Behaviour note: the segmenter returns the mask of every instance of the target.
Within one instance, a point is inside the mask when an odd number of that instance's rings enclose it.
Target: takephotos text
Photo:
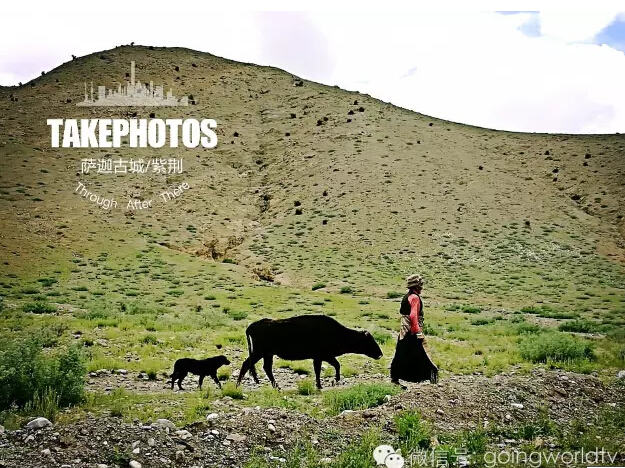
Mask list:
[[[143,148],[147,147],[158,148],[166,146],[173,148],[178,147],[181,142],[185,147],[194,148],[200,145],[206,148],[214,148],[217,144],[216,121],[212,119],[204,119],[200,121],[195,119],[104,119],[46,119],[51,131],[51,146],[55,148],[61,147],[66,148],[118,148],[124,146]]]

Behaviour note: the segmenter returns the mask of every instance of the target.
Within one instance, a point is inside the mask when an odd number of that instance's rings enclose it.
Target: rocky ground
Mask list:
[[[585,421],[594,421],[601,408],[608,406],[622,408],[625,401],[623,387],[617,384],[604,385],[597,377],[549,370],[537,369],[531,375],[501,374],[491,378],[480,375],[451,376],[434,385],[428,383],[413,385],[405,392],[387,399],[381,406],[363,411],[345,412],[338,416],[319,420],[301,413],[275,408],[245,407],[227,397],[216,400],[213,411],[200,421],[183,427],[177,427],[168,420],[126,423],[117,418],[88,416],[79,422],[66,425],[52,425],[38,429],[2,430],[0,437],[0,468],[44,467],[85,468],[121,467],[241,467],[255,450],[280,459],[299,440],[310,440],[326,458],[331,459],[339,454],[346,442],[357,438],[369,428],[376,428],[389,435],[393,432],[393,416],[404,409],[419,408],[424,418],[433,422],[436,432],[453,432],[471,428],[495,426],[512,426],[538,418],[542,407],[547,409],[551,421],[563,425],[582,416]],[[502,449],[519,445],[518,439],[490,440]],[[535,440],[536,444],[546,449],[555,448],[554,440]]]

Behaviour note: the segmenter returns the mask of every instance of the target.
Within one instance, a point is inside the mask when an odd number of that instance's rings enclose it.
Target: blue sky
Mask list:
[[[409,109],[440,118],[484,127],[516,131],[559,133],[625,133],[625,11],[536,11],[502,12],[444,10],[436,11],[369,11],[360,7],[349,10],[264,12],[219,11],[211,5],[189,6],[194,15],[168,15],[169,4],[149,2],[154,8],[136,10],[136,14],[118,15],[116,10],[127,9],[126,2],[111,0],[105,9],[75,0],[66,0],[63,8],[42,1],[11,3],[7,14],[12,18],[0,32],[0,85],[12,85],[29,80],[71,59],[71,53],[79,56],[129,43],[148,45],[187,47],[236,60],[278,67],[301,77],[350,90],[362,92]],[[98,22],[84,21],[84,17],[94,17],[97,11],[103,18]],[[176,2],[176,11],[185,11],[184,0]]]

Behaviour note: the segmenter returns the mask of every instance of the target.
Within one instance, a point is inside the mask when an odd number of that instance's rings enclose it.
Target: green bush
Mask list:
[[[542,333],[536,336],[526,338],[521,341],[519,345],[522,358],[533,363],[547,363],[548,361],[563,362],[571,362],[585,359],[592,360],[595,358],[591,345],[576,339],[569,335],[554,333]]]
[[[141,341],[143,344],[154,345],[158,344],[158,340],[157,340],[156,336],[155,336],[151,334],[146,334],[141,340]]]
[[[477,314],[481,312],[481,309],[477,307],[469,305],[449,304],[451,305],[446,306],[445,310],[450,311],[461,311],[465,313]]]
[[[533,334],[537,334],[543,331],[544,329],[538,325],[536,324],[526,323],[522,323],[516,327],[516,333],[519,335]]]
[[[236,321],[243,320],[248,317],[248,313],[244,311],[228,311],[228,315],[233,319]]]
[[[399,391],[399,387],[393,384],[379,383],[372,383],[370,384],[358,384],[348,389],[332,390],[324,393],[324,402],[329,407],[332,414],[338,414],[345,410],[361,410],[377,406],[383,403],[386,395],[396,395]]]
[[[38,314],[53,313],[57,310],[54,306],[42,301],[37,302],[24,304],[23,308],[24,312],[26,312]]]
[[[392,340],[392,336],[390,333],[382,331],[374,331],[373,330],[372,335],[376,341],[378,343],[383,345]]]
[[[222,396],[228,396],[234,399],[239,399],[237,400],[243,399],[243,392],[241,388],[236,386],[233,382],[227,382],[222,388]]]
[[[341,286],[340,293],[343,294],[350,294],[354,291],[353,290],[351,286],[343,286],[342,288]]]
[[[84,379],[87,372],[78,346],[72,346],[55,355],[50,356],[42,354],[42,346],[40,338],[33,337],[23,340],[18,340],[8,343],[4,343],[0,352],[0,411],[8,409],[13,405],[23,409],[30,401],[31,406],[43,404],[47,401],[56,401],[59,407],[63,407],[78,403],[84,398]]]
[[[54,422],[58,413],[60,400],[60,396],[52,388],[47,388],[39,392],[40,391],[35,392],[33,399],[28,402],[24,405],[24,413],[32,417],[44,417]]]
[[[312,290],[315,291],[319,289],[322,289],[326,287],[326,284],[322,283],[317,283],[312,286]]]
[[[406,411],[395,416],[395,424],[398,433],[401,452],[405,454],[413,452],[420,449],[428,449],[430,445],[431,428],[426,424],[422,420],[419,413],[415,411]]]
[[[311,379],[302,379],[297,381],[297,390],[298,394],[303,395],[311,395],[317,392],[317,390],[314,381]]]
[[[470,321],[472,322],[470,323],[475,326],[481,326],[486,325],[490,323],[490,320],[486,319],[478,319]]]
[[[45,287],[49,287],[58,282],[57,281],[57,280],[53,278],[39,278],[37,281],[43,285]]]
[[[583,320],[575,320],[562,323],[558,326],[558,330],[566,332],[570,332],[589,333],[595,328],[595,323]]]
[[[387,292],[387,298],[390,299],[395,299],[401,297],[403,297],[403,293],[398,292],[394,291],[391,291]]]

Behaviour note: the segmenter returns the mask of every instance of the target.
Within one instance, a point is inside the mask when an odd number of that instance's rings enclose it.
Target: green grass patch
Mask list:
[[[331,390],[324,393],[324,403],[329,407],[331,414],[335,415],[347,410],[361,410],[374,407],[383,403],[386,395],[396,395],[399,391],[399,387],[395,385],[387,383],[369,383],[367,384],[358,384],[350,388]]]
[[[526,360],[533,363],[542,363],[555,362],[568,363],[583,360],[592,360],[595,358],[592,346],[577,339],[571,336],[560,333],[554,333],[549,332],[539,334],[535,336],[524,338],[519,345],[521,357]]]

